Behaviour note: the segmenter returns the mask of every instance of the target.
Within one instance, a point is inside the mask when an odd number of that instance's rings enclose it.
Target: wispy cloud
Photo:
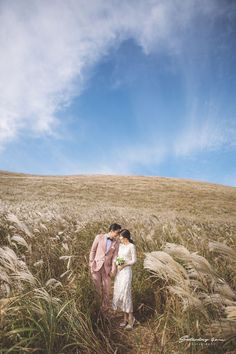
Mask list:
[[[113,156],[115,157],[116,165],[117,170],[124,174],[133,174],[134,170],[138,169],[140,170],[144,167],[155,166],[159,166],[163,162],[167,155],[168,151],[167,147],[161,144],[157,143],[150,143],[152,144],[144,145],[140,144],[136,146],[134,145],[122,148],[118,151],[113,151]]]
[[[176,139],[173,145],[173,151],[175,155],[179,156],[183,155],[185,156],[189,156],[196,152],[213,151],[219,148],[228,143],[227,138],[220,126],[221,125],[217,125],[217,122],[207,120],[202,122],[196,121],[192,124],[184,129]]]
[[[57,117],[57,113],[65,106],[70,104],[74,97],[80,95],[90,74],[90,69],[109,51],[112,46],[116,46],[125,39],[132,38],[142,47],[145,53],[165,47],[177,52],[181,47],[181,32],[185,30],[192,18],[200,12],[205,13],[214,12],[217,8],[217,1],[182,0],[112,1],[100,0],[96,1],[72,0],[59,0],[50,1],[42,0],[22,1],[0,2],[0,45],[1,49],[0,64],[0,147],[3,148],[7,142],[14,139],[26,130],[32,134],[55,134],[60,121]]]
[[[144,168],[148,169],[151,165],[157,167],[162,163],[166,157],[168,152],[165,146],[157,143],[148,146],[140,144],[129,146],[121,144],[120,145],[119,149],[113,148],[106,151],[101,150],[96,154],[84,159],[80,158],[82,154],[78,156],[71,156],[68,160],[68,154],[65,154],[64,150],[59,147],[53,150],[53,146],[48,146],[47,148],[51,157],[52,161],[44,161],[47,165],[48,174],[70,175],[81,174],[95,174],[128,175],[136,174]],[[33,164],[33,162],[29,160],[28,166]]]

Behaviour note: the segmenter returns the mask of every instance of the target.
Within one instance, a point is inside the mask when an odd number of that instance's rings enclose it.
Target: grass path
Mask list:
[[[105,322],[108,321],[111,328],[111,331],[115,334],[116,338],[119,343],[119,353],[142,354],[164,354],[164,352],[160,350],[160,342],[158,346],[159,339],[155,337],[153,330],[148,325],[149,320],[142,319],[136,320],[135,324],[132,330],[125,330],[124,328],[120,328],[119,324],[123,321],[123,312],[119,311],[115,311],[110,307],[108,311],[102,315],[105,317]],[[111,288],[110,297],[110,305],[112,302],[113,292],[114,280],[113,280]],[[120,343],[123,343],[123,348],[120,348]],[[136,319],[136,315],[134,311],[134,315]],[[118,352],[118,346],[117,349]]]

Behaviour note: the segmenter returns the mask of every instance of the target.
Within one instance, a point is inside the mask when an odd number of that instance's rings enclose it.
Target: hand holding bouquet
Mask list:
[[[125,259],[122,257],[117,257],[116,260],[116,265],[119,266],[123,265],[125,263]]]

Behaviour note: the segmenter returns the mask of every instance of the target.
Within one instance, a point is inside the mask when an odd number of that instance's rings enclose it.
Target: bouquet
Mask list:
[[[122,265],[125,263],[125,259],[122,257],[117,257],[116,260],[116,264],[117,266]]]

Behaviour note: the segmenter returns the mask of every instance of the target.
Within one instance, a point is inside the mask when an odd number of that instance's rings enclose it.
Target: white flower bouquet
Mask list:
[[[125,259],[122,257],[117,257],[116,260],[116,264],[117,266],[122,265],[125,263]]]

